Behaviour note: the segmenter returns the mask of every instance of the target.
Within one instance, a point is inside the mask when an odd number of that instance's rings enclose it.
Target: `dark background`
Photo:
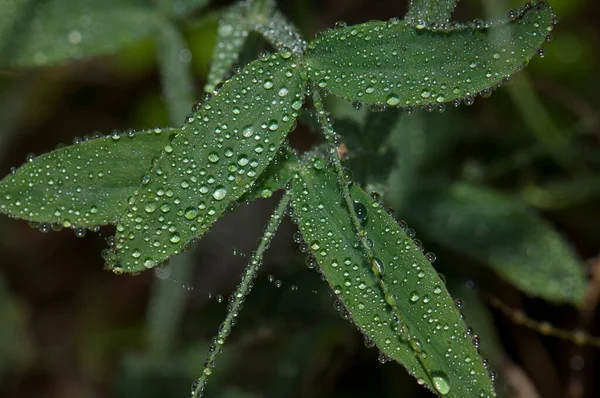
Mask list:
[[[225,305],[214,297],[230,295],[277,199],[273,198],[243,206],[217,223],[214,229],[194,246],[194,275],[184,280],[158,278],[153,271],[137,276],[117,276],[104,270],[100,252],[106,247],[105,238],[114,233],[110,226],[77,239],[71,230],[42,234],[22,221],[0,216],[0,397],[88,398],[97,397],[178,397],[187,395],[192,381],[200,374],[209,343],[225,315]],[[318,274],[304,266],[304,256],[292,241],[293,225],[286,220],[275,238],[255,287],[209,383],[209,397],[430,397],[398,364],[378,364],[376,350],[365,348],[361,335],[335,312],[329,290]],[[41,154],[89,133],[167,125],[167,114],[161,94],[153,43],[146,41],[116,55],[31,71],[0,71],[0,176],[24,162],[27,153]],[[600,181],[567,191],[567,203],[549,207],[527,196],[526,186],[565,178],[549,157],[528,158],[536,142],[504,88],[488,99],[478,99],[473,107],[460,107],[432,117],[452,135],[453,156],[435,167],[446,167],[458,177],[478,181],[491,170],[502,170],[487,184],[525,199],[560,230],[583,258],[592,281],[584,308],[558,307],[525,296],[499,281],[501,298],[533,318],[569,330],[585,327],[591,334],[600,335],[595,309],[600,285]],[[560,20],[544,59],[535,59],[527,69],[536,91],[557,125],[576,138],[578,160],[600,177],[599,76],[600,9],[595,0],[552,0]],[[598,396],[598,347],[578,347],[571,341],[541,335],[510,320],[491,306],[491,327],[497,330],[502,349],[498,367],[503,395],[582,398]],[[342,19],[349,24],[404,15],[407,1],[281,1],[282,9],[308,37]],[[148,350],[147,333],[158,283],[174,291],[182,311],[172,352],[157,361]],[[198,92],[203,86],[215,38],[216,20],[197,25],[191,22],[182,26],[189,42]],[[438,254],[437,267],[465,266],[468,279],[495,280],[493,275],[477,269],[469,276],[470,261],[424,241],[425,246]],[[459,22],[485,16],[478,1],[462,1],[454,16]],[[308,148],[317,137],[301,124],[293,136],[296,147]],[[178,319],[178,313],[161,310],[161,320]],[[228,2],[213,2],[212,10]]]

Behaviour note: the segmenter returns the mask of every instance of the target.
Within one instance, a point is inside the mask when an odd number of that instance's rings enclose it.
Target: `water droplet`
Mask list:
[[[179,242],[180,242],[181,238],[179,234],[175,233],[173,233],[170,238],[170,242],[175,244]]]
[[[216,190],[215,190],[213,194],[213,198],[218,201],[219,201],[223,200],[226,196],[227,195],[227,191],[225,187],[223,186],[218,186]]]
[[[219,160],[219,155],[215,152],[211,152],[208,156],[208,160],[212,163],[217,163]]]
[[[357,217],[361,224],[364,225],[366,222],[368,218],[368,209],[362,202],[356,201],[354,203],[354,210]]]
[[[268,90],[269,90],[273,88],[273,81],[269,79],[268,79],[264,81],[263,87]]]
[[[395,94],[390,94],[387,96],[386,103],[390,106],[395,106],[399,104],[400,102],[400,98]]]
[[[246,126],[242,131],[242,133],[243,137],[248,138],[252,137],[254,134],[254,130],[253,126]]]
[[[375,257],[371,260],[371,266],[374,272],[380,277],[385,274],[385,266],[383,262],[379,259]]]
[[[198,216],[199,212],[198,210],[192,207],[190,207],[185,210],[184,217],[188,220],[193,220]]]
[[[433,371],[432,374],[432,379],[435,389],[442,395],[446,395],[450,392],[451,388],[450,382],[447,374],[441,371]]]

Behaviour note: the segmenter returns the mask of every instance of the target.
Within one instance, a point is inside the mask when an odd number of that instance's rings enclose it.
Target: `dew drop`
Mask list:
[[[208,156],[208,160],[212,163],[217,163],[219,160],[219,155],[215,152],[211,152]]]
[[[368,209],[362,202],[356,201],[354,203],[354,210],[358,219],[363,226],[366,222],[368,218]]]
[[[268,79],[264,82],[263,87],[268,90],[269,90],[273,88],[273,81],[269,79]]]
[[[433,371],[432,374],[432,379],[435,389],[442,395],[446,395],[450,392],[451,388],[450,382],[447,374],[441,371]]]
[[[198,210],[192,207],[190,207],[185,210],[184,217],[188,220],[193,220],[198,216],[199,212]]]
[[[389,94],[387,97],[386,101],[387,105],[392,106],[397,106],[400,102],[400,97],[395,94]]]
[[[181,237],[177,233],[173,233],[170,238],[170,242],[175,244],[181,241]]]
[[[227,195],[227,191],[225,187],[223,186],[218,186],[214,192],[213,194],[213,198],[218,201],[219,201],[223,200],[226,196]]]

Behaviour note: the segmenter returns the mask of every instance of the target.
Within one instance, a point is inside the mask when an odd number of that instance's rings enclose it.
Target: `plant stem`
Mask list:
[[[291,199],[291,193],[285,193],[277,207],[271,216],[268,223],[263,236],[256,251],[252,255],[250,261],[242,275],[242,278],[232,297],[231,303],[228,307],[228,312],[225,320],[219,327],[217,335],[214,340],[214,344],[209,348],[209,356],[205,364],[201,377],[196,380],[192,386],[192,398],[198,398],[202,397],[208,378],[211,374],[215,359],[222,351],[222,349],[234,325],[234,320],[238,315],[245,300],[253,286],[253,281],[261,264],[264,253],[269,246],[285,213]]]
[[[338,179],[341,186],[343,196],[349,211],[351,218],[364,250],[371,262],[374,258],[373,252],[367,241],[367,237],[362,228],[354,208],[354,203],[350,195],[348,186],[350,182],[344,174],[344,170],[337,152],[337,146],[334,137],[335,133],[332,124],[328,119],[328,115],[324,107],[319,91],[316,88],[313,93],[313,102],[317,112],[317,118],[322,127],[323,132],[329,144],[329,155],[338,175]]]

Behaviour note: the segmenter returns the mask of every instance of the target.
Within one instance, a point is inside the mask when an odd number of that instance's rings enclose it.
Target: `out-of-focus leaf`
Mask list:
[[[541,297],[550,302],[578,304],[582,302],[586,287],[583,265],[574,252],[552,227],[520,202],[490,190],[465,183],[455,183],[449,186],[438,186],[431,188],[424,188],[414,193],[406,211],[408,219],[415,224],[420,232],[446,246],[484,262],[502,277],[530,295]]]
[[[273,159],[286,136],[293,127],[305,94],[305,83],[299,74],[297,60],[288,52],[264,57],[250,64],[224,84],[216,94],[202,105],[171,143],[167,145],[133,197],[118,226],[115,244],[108,256],[107,263],[115,272],[138,272],[155,266],[181,251],[194,239],[203,235],[224,212],[256,183],[257,179]]]
[[[493,386],[476,349],[466,333],[466,326],[438,274],[410,238],[384,209],[355,183],[350,186],[350,194],[355,203],[355,210],[362,222],[362,231],[372,244],[373,258],[369,258],[359,243],[350,212],[345,203],[340,201],[342,191],[335,172],[325,166],[324,160],[315,159],[310,166],[304,167],[295,177],[292,190],[294,217],[323,274],[354,322],[384,355],[402,363],[419,382],[441,395],[451,397],[495,396]]]
[[[27,332],[27,321],[24,309],[11,294],[2,275],[0,275],[0,325],[3,325],[0,329],[0,381],[3,381],[4,372],[13,371],[26,364],[32,359],[32,345]]]
[[[413,24],[425,23],[426,24],[441,24],[449,22],[454,9],[458,0],[410,0],[409,9],[405,19],[409,22]]]
[[[533,184],[525,186],[522,192],[522,196],[527,202],[536,207],[544,210],[557,209],[563,209],[589,201],[596,200],[600,195],[600,176],[586,176],[573,179],[552,181],[546,184],[538,185]]]
[[[418,170],[424,160],[426,150],[427,140],[425,129],[425,118],[422,112],[418,112],[414,115],[408,116],[404,115],[393,125],[388,144],[396,155],[394,165],[389,165],[390,169],[388,176],[386,188],[386,199],[399,211],[400,211],[411,192],[416,181],[418,181]]]
[[[171,15],[175,17],[183,17],[195,11],[197,11],[205,7],[209,4],[210,0],[159,0],[160,2],[159,6],[163,10]]]
[[[187,48],[181,34],[173,24],[165,21],[158,37],[158,44],[157,55],[162,79],[161,81],[166,104],[169,111],[171,122],[177,125],[183,124],[186,116],[191,113],[191,108],[195,101],[193,93],[194,81],[191,74],[190,65],[190,60],[182,59],[181,56]]]
[[[212,92],[218,84],[228,78],[234,64],[238,61],[240,52],[249,33],[249,28],[247,20],[248,5],[244,2],[237,2],[224,12],[219,22],[217,34],[217,42],[214,48],[212,57],[210,70],[204,90],[207,92]]]
[[[554,12],[546,2],[522,9],[512,20],[492,23],[477,28],[477,23],[441,31],[434,31],[418,28],[398,20],[369,22],[320,34],[309,44],[306,59],[309,77],[321,87],[340,97],[355,101],[384,106],[434,105],[466,98],[496,87],[523,67],[535,55],[554,25]],[[512,28],[506,42],[495,32],[508,25]]]
[[[146,0],[62,0],[34,1],[0,0],[0,52],[0,67],[24,67],[47,65],[63,62],[68,60],[113,53],[155,33],[160,25],[160,17]]]
[[[128,198],[133,195],[145,172],[150,168],[152,159],[159,155],[162,149],[169,141],[169,136],[176,133],[176,129],[155,129],[132,134],[114,135],[82,142],[41,155],[18,168],[16,172],[5,177],[0,183],[0,211],[15,217],[37,222],[58,223],[68,226],[89,227],[116,222],[126,207]]]

